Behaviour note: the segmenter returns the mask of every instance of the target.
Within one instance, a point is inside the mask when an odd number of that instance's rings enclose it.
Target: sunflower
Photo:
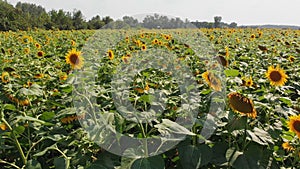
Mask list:
[[[211,88],[216,91],[221,91],[222,86],[221,85],[221,80],[212,73],[212,72],[207,71],[203,73],[202,76],[202,77]]]
[[[59,78],[62,82],[63,81],[67,80],[68,76],[64,71],[63,73],[61,73]]]
[[[254,84],[251,76],[247,78],[246,77],[242,78],[242,82],[243,82],[242,86],[245,86],[250,87],[254,85],[252,84]]]
[[[295,60],[295,57],[293,56],[289,56],[288,59],[292,64]]]
[[[152,43],[153,45],[158,44],[159,40],[155,38],[155,39],[152,40]]]
[[[234,92],[229,94],[228,93],[229,103],[230,107],[236,112],[242,114],[240,115],[245,115],[249,117],[256,118],[257,114],[256,109],[255,111],[254,105],[251,99],[248,98],[236,92]]]
[[[73,40],[71,40],[71,45],[74,46],[76,45],[76,42]]]
[[[255,39],[256,35],[255,34],[251,34],[250,39]]]
[[[4,129],[5,131],[7,127],[6,126],[4,123],[0,123],[0,129],[4,131]]]
[[[129,58],[131,57],[127,57],[127,54],[126,56],[122,56],[122,59],[124,63],[128,63],[129,62]]]
[[[228,61],[222,56],[217,56],[216,58],[219,63],[220,64],[225,67],[229,66],[228,65]]]
[[[147,50],[147,46],[144,44],[142,44],[141,49],[143,51]]]
[[[226,45],[225,50],[225,56],[228,57],[229,57],[229,49]]]
[[[297,135],[300,139],[300,114],[296,116],[290,116],[289,119],[288,124],[289,130],[297,134]]]
[[[44,74],[40,73],[39,73],[34,76],[34,77],[38,79],[40,79],[44,77]]]
[[[38,51],[37,54],[37,56],[42,57],[44,56],[44,52],[42,51]]]
[[[2,74],[1,79],[3,83],[8,83],[10,81],[10,77],[8,72],[2,72]]]
[[[70,64],[73,70],[74,69],[80,69],[83,65],[83,60],[84,60],[81,55],[81,52],[76,50],[77,49],[73,49],[67,53],[66,58],[66,63]]]
[[[287,80],[288,76],[286,75],[284,70],[279,67],[279,66],[278,64],[276,68],[273,67],[275,66],[271,66],[269,67],[267,72],[266,73],[266,77],[269,79],[272,86],[283,86]]]
[[[40,47],[42,46],[38,43],[35,43],[35,47],[38,49],[42,48]]]
[[[27,44],[33,41],[33,38],[30,36],[25,35],[25,36],[22,37],[22,43]]]
[[[290,142],[284,142],[282,145],[283,149],[288,151],[292,151],[295,150],[293,146],[288,143]]]
[[[114,59],[114,54],[112,50],[108,50],[107,54],[108,54],[109,59],[112,60]]]
[[[30,53],[30,49],[28,48],[24,48],[24,52],[25,54],[29,54]]]

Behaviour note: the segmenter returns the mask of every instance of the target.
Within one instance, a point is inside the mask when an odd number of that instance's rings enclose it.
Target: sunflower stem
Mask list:
[[[14,142],[20,154],[23,164],[24,165],[26,165],[27,161],[23,151],[19,142],[15,134],[14,133],[13,129],[10,125],[5,119],[6,118],[2,117],[1,120],[8,128],[11,132],[11,135]]]
[[[245,122],[244,134],[243,141],[243,146],[242,150],[244,151],[247,145],[246,143],[247,133],[247,122],[248,118],[246,115]]]

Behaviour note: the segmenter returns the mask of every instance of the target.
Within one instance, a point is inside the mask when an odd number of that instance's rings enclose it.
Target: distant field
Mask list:
[[[93,36],[96,31],[89,30],[71,31],[51,31],[37,30],[13,32],[0,32],[0,72],[1,78],[0,91],[0,168],[63,168],[135,168],[180,168],[184,169],[205,168],[263,168],[289,168],[300,165],[300,85],[299,81],[300,77],[300,30],[266,29],[198,29],[189,30],[179,29],[177,30],[137,30],[133,32],[129,30],[101,30],[92,44]],[[191,125],[190,131],[182,130],[187,137],[172,149],[153,157],[142,159],[126,159],[108,152],[89,138],[80,124],[80,120],[91,119],[91,114],[80,112],[74,108],[74,89],[73,84],[77,82],[76,71],[87,70],[92,66],[100,67],[95,76],[95,95],[97,106],[100,111],[117,132],[136,138],[148,138],[162,133],[173,134],[172,128],[179,128],[184,126],[168,126],[161,129],[166,119],[173,121],[180,117],[185,118],[182,93],[178,89],[179,83],[173,79],[174,72],[165,72],[161,70],[148,68],[135,75],[128,88],[129,94],[128,101],[137,111],[146,112],[153,103],[163,112],[154,119],[143,113],[139,116],[149,120],[145,123],[127,119],[118,112],[113,96],[114,88],[112,79],[118,70],[118,66],[127,64],[146,53],[152,59],[151,51],[157,49],[173,54],[177,63],[184,64],[190,68],[191,78],[197,84],[188,87],[197,89],[199,97],[197,103],[199,110],[194,124]],[[210,137],[204,140],[200,133],[204,126],[207,114],[212,112],[210,98],[219,94],[225,97],[218,97],[217,104],[225,105],[224,110],[214,110],[216,129]],[[98,50],[87,50],[86,43],[101,47],[109,38],[117,40],[108,48],[104,47]],[[213,47],[213,53],[202,53],[200,57],[195,49],[204,49],[203,40]],[[152,98],[156,90],[167,98],[163,103]],[[194,34],[193,45],[184,41],[190,31]],[[109,137],[100,132],[95,138],[102,141]],[[94,63],[86,55],[98,57],[99,63]],[[160,65],[168,67],[168,61]],[[176,37],[183,37],[179,41]]]

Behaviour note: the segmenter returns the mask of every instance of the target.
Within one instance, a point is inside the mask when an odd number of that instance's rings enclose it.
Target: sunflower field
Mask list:
[[[74,31],[44,30],[12,31],[0,32],[0,77],[0,168],[9,168],[48,169],[52,168],[65,169],[70,168],[137,169],[142,168],[161,169],[232,168],[236,169],[277,168],[299,168],[300,164],[300,72],[300,30],[276,29],[217,29],[190,29],[159,30],[135,29],[131,35],[120,39],[120,34],[127,34],[130,30],[78,30]],[[108,140],[115,133],[107,132],[104,126],[92,128],[93,118],[101,113],[101,118],[105,118],[108,126],[125,136],[138,139],[153,138],[159,134],[182,139],[177,143],[170,142],[171,148],[164,151],[158,148],[153,155],[150,149],[112,149],[122,142],[112,142],[106,146],[101,146],[102,141]],[[173,78],[173,74],[178,74],[183,83],[188,85],[187,91],[198,91],[190,94],[196,97],[190,105],[197,111],[195,117],[191,118],[189,113],[185,108],[186,104],[184,100],[187,96],[180,94],[180,83]],[[154,48],[160,52],[167,51],[173,55],[158,61],[165,69],[152,68],[150,63],[152,58],[146,59]],[[197,55],[194,46],[201,43],[200,37],[210,44],[214,53],[208,53],[209,58]],[[145,67],[137,66],[140,71],[133,75],[128,75],[126,66],[138,61],[142,62]],[[213,130],[208,138],[202,132],[207,123],[208,113],[215,119],[211,125]],[[176,37],[188,37],[185,32],[194,32],[194,45],[179,41]],[[78,81],[78,72],[97,67],[96,73],[82,75],[82,81]],[[126,99],[119,90],[125,85],[121,80],[129,78],[133,79],[127,85]],[[93,46],[100,46],[108,39],[117,43],[107,45],[103,50],[94,50]],[[169,58],[174,58],[174,71],[168,71]],[[189,83],[185,78],[190,71],[194,83]],[[188,72],[175,71],[185,66],[189,68]],[[131,108],[140,112],[136,114],[129,111],[119,111]],[[91,86],[94,91],[87,93],[83,90]],[[90,113],[93,107],[97,107],[99,112]],[[89,55],[98,56],[97,60],[89,59]],[[92,42],[97,34],[99,44]],[[95,82],[87,82],[88,77],[93,77]],[[85,128],[89,128],[95,134],[87,133]],[[130,156],[130,154],[145,154],[145,156]],[[211,97],[216,97],[213,107]],[[119,98],[120,102],[114,104],[115,98]],[[153,112],[150,106],[161,113]],[[154,96],[163,96],[157,100]],[[93,44],[86,48],[86,43]],[[150,147],[147,143],[144,147]],[[175,123],[176,119],[181,122]]]

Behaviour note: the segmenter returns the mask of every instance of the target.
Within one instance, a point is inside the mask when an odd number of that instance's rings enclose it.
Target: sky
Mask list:
[[[6,0],[10,3],[14,5],[19,1],[32,3],[43,6],[48,11],[53,9],[57,10],[61,9],[72,12],[74,9],[81,10],[86,19],[88,20],[94,16],[98,15],[102,17],[109,16],[115,20],[120,19],[124,16],[135,16],[141,14],[150,14],[157,13],[163,15],[178,17],[182,19],[188,19],[191,21],[205,21],[214,22],[214,16],[222,16],[222,21],[228,23],[235,22],[239,25],[257,25],[266,24],[295,25],[300,26],[300,0],[247,0],[249,1],[241,0]]]

